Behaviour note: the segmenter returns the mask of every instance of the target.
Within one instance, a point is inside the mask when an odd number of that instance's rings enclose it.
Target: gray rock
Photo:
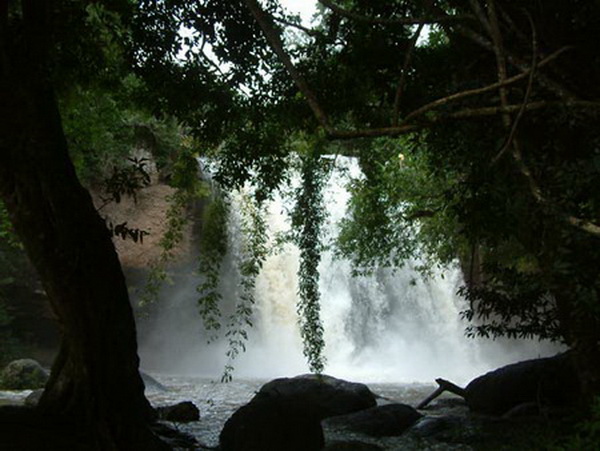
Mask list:
[[[365,384],[350,382],[325,375],[306,374],[292,378],[282,378],[276,379],[264,385],[258,393],[256,397],[276,397],[296,400],[306,404],[322,419],[334,416],[343,415],[376,406],[376,397]]]
[[[340,427],[355,432],[366,434],[373,437],[396,436],[400,435],[414,424],[422,415],[410,406],[403,404],[389,404],[372,408],[346,415],[329,418],[324,422],[327,426]]]
[[[324,445],[324,438],[319,418],[311,408],[292,398],[257,396],[247,404],[236,411],[227,421],[220,435],[220,451],[320,451]]]
[[[579,391],[578,379],[569,354],[563,353],[553,357],[529,360],[505,366],[485,374],[471,381],[465,389],[465,399],[470,409],[477,412],[500,415],[505,413],[517,406],[527,403],[555,406],[568,406],[576,402]]]
[[[411,431],[422,437],[431,438],[437,437],[441,434],[445,433],[455,428],[459,428],[462,426],[461,419],[455,416],[442,416],[440,417],[423,417],[420,419],[412,426]]]
[[[200,417],[200,413],[196,405],[189,401],[184,401],[171,406],[163,406],[155,408],[159,419],[167,421],[178,422],[185,422],[198,421]]]
[[[320,451],[324,444],[323,432],[320,421],[325,418],[357,411],[377,405],[375,396],[364,384],[352,383],[328,376],[304,375],[298,377],[276,379],[264,385],[250,402],[236,411],[225,424],[220,436],[220,449],[224,451],[283,451]]]
[[[0,374],[0,387],[9,390],[15,390],[38,389],[44,387],[49,377],[48,372],[36,361],[32,359],[20,359],[9,363]]]

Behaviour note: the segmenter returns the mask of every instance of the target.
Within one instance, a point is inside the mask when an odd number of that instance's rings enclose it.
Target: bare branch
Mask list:
[[[478,0],[468,0],[472,10],[482,26],[491,37],[492,35],[492,31],[490,23],[483,10]]]
[[[357,21],[366,23],[384,25],[413,25],[433,23],[450,22],[472,19],[474,17],[467,15],[456,15],[454,16],[446,14],[436,16],[416,18],[412,17],[386,19],[382,18],[370,17],[355,13],[339,6],[330,0],[318,0],[318,2],[340,16]]]
[[[446,23],[441,23],[447,32],[455,31],[465,37],[469,39],[483,48],[490,51],[494,52],[494,45],[482,35],[460,23],[453,24],[452,28]],[[537,77],[540,84],[541,85],[561,98],[568,101],[577,101],[578,99],[576,95],[555,81],[540,73],[538,73]],[[507,61],[513,66],[524,72],[527,68],[527,64],[519,58],[507,51],[506,57]],[[440,15],[446,14],[444,10],[436,6],[434,9]]]
[[[399,121],[399,114],[400,102],[403,92],[406,81],[408,71],[411,61],[413,52],[419,37],[423,29],[424,24],[420,24],[409,42],[409,46],[407,52],[406,52],[403,66],[400,80],[398,84],[395,97],[393,114],[393,118],[392,122],[394,126],[397,126]]]
[[[496,58],[498,79],[499,83],[504,83],[507,77],[506,60],[503,45],[502,38],[496,12],[494,0],[488,0],[487,4],[489,23],[489,28],[492,38],[494,53]],[[508,104],[508,94],[505,86],[500,86],[498,91],[499,91],[500,102],[503,107]],[[506,129],[510,128],[511,119],[509,113],[502,114],[502,121]]]
[[[528,83],[524,98],[522,104],[522,106],[513,122],[509,135],[504,145],[492,161],[492,165],[496,163],[511,146],[515,137],[518,126],[523,115],[531,94],[532,90],[535,73],[537,68],[536,63],[538,58],[537,53],[538,44],[537,43],[537,32],[531,16],[528,13],[528,19],[529,19],[532,32],[532,60]]]
[[[290,58],[285,51],[280,35],[274,28],[268,15],[264,12],[259,4],[256,0],[244,0],[246,5],[249,9],[262,30],[268,42],[286,68],[301,93],[305,96],[308,103],[320,124],[326,131],[330,130],[327,116],[321,107],[316,96],[313,92],[304,78],[296,69]]]
[[[507,86],[517,82],[525,78],[531,74],[531,69],[527,69],[522,73],[507,79],[503,82],[499,82],[480,88],[462,91],[443,98],[438,99],[423,106],[415,110],[407,115],[404,121],[406,122],[427,112],[437,107],[468,97],[481,94],[498,89],[501,86]],[[557,58],[566,51],[571,49],[571,47],[563,47],[553,53],[543,60],[539,62],[538,67],[539,68],[543,67]]]
[[[445,114],[432,118],[424,118],[417,122],[401,124],[397,126],[354,130],[339,130],[331,129],[327,131],[328,138],[334,140],[340,140],[381,137],[385,136],[392,137],[408,134],[434,125],[455,120],[467,119],[499,115],[507,113],[514,113],[523,108],[527,111],[544,108],[557,107],[565,107],[600,110],[600,102],[580,101],[575,102],[553,101],[528,102],[524,108],[522,104],[515,105],[482,107],[478,108],[468,108],[449,114]]]

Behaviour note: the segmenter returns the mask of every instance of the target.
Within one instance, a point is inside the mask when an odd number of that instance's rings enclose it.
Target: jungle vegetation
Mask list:
[[[20,0],[0,6],[0,198],[0,238],[10,226],[35,267],[61,324],[62,346],[40,405],[44,410],[81,419],[100,448],[150,449],[163,447],[147,428],[153,417],[139,377],[134,321],[120,265],[108,230],[82,184],[123,160],[125,148],[150,129],[153,139],[165,131],[165,158],[184,149],[170,125],[182,129],[216,165],[215,179],[225,191],[251,184],[256,210],[287,181],[291,170],[299,166],[303,181],[297,191],[293,238],[302,250],[300,299],[306,354],[313,370],[322,371],[322,328],[319,317],[318,271],[324,156],[341,155],[357,158],[364,177],[353,182],[350,210],[339,238],[339,253],[353,259],[357,272],[401,264],[406,257],[422,253],[430,265],[460,260],[467,281],[463,291],[471,306],[463,315],[472,322],[471,334],[538,337],[559,340],[572,348],[585,403],[600,393],[600,198],[600,128],[600,57],[596,49],[600,5],[587,1],[424,0],[420,1],[319,0],[318,14],[309,29],[274,0],[199,1],[123,1],[88,2]],[[252,302],[252,276],[259,270],[264,253],[261,222],[256,216],[249,227],[256,235],[246,261],[248,295],[231,321],[244,325]],[[233,353],[243,348],[243,335],[233,337]]]

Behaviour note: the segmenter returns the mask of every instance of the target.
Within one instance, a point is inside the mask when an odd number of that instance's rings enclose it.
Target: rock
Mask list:
[[[376,406],[376,397],[365,384],[346,381],[325,375],[316,375],[309,374],[290,378],[282,378],[276,379],[264,385],[256,396],[280,397],[295,400],[309,405],[321,419],[350,413]]]
[[[333,442],[326,446],[322,451],[383,451],[383,448],[377,445],[373,444],[366,443],[354,440],[348,441],[339,441]]]
[[[185,422],[198,421],[200,417],[199,409],[191,401],[186,401],[170,406],[162,406],[155,409],[160,420],[176,422]]]
[[[355,432],[366,434],[375,437],[398,436],[413,425],[422,415],[410,406],[403,404],[390,404],[381,406],[374,407],[361,411],[346,415],[329,418],[324,422],[327,426],[340,427]]]
[[[236,411],[227,421],[220,435],[220,451],[320,451],[324,444],[324,437],[319,418],[315,411],[294,397],[262,396],[257,395],[247,404]]]
[[[529,403],[562,407],[572,405],[577,401],[577,394],[579,390],[577,375],[568,353],[563,353],[553,357],[524,361],[509,365],[487,373],[471,381],[465,389],[465,399],[470,409],[481,413],[501,415],[522,404]]]
[[[32,407],[34,407],[38,405],[42,395],[43,395],[44,391],[44,389],[39,389],[32,391],[26,398],[24,402],[25,406]]]
[[[453,429],[459,428],[462,426],[461,419],[456,416],[443,416],[439,417],[423,417],[420,419],[412,426],[411,431],[420,436],[420,437],[431,438],[436,437]]]
[[[328,376],[304,375],[298,377],[276,379],[264,385],[250,402],[241,408],[226,422],[220,437],[222,451],[256,450],[265,451],[271,450],[302,451],[320,450],[324,443],[323,433],[320,423],[323,418],[350,413],[376,405],[376,398],[366,385],[348,382]]]
[[[44,387],[49,377],[48,372],[36,361],[32,359],[22,359],[10,362],[0,373],[0,387],[9,390],[15,390],[38,389]]]

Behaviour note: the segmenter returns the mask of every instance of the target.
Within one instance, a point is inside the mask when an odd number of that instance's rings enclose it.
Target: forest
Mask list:
[[[511,0],[318,0],[309,23],[277,0],[168,0],[46,1],[0,1],[0,366],[26,356],[27,342],[14,315],[21,297],[35,297],[51,311],[57,351],[37,407],[16,410],[0,404],[0,444],[7,449],[38,449],[45,442],[57,449],[144,450],[177,448],[144,392],[138,349],[137,306],[156,303],[162,286],[169,283],[169,266],[200,203],[196,269],[203,275],[198,287],[197,320],[211,337],[222,337],[228,345],[223,381],[235,379],[235,360],[253,343],[247,338],[254,321],[256,281],[269,255],[268,206],[282,192],[290,196],[289,233],[275,238],[298,248],[296,312],[303,353],[311,374],[327,374],[319,267],[326,251],[350,262],[354,277],[402,268],[411,259],[419,261],[418,272],[426,277],[445,267],[458,266],[463,279],[458,291],[466,306],[459,314],[469,339],[525,339],[554,343],[573,372],[576,384],[552,389],[565,394],[570,406],[559,432],[534,446],[467,449],[595,449],[600,441],[600,54],[600,3],[591,1]],[[146,268],[143,295],[133,304],[115,242],[128,241],[141,249],[154,235],[128,219],[106,220],[106,207],[130,199],[134,203],[155,176],[170,187],[164,234],[157,238],[159,256]],[[234,209],[230,195],[237,190],[247,192],[243,208],[239,298],[229,312],[219,289],[228,244],[227,219]],[[361,175],[348,182],[349,202],[333,243],[325,240],[327,182],[342,161],[354,161]],[[322,449],[320,445],[252,445],[242,428],[236,445],[221,438],[221,450]],[[297,430],[316,427],[302,406]],[[211,167],[211,183],[199,176],[199,161]],[[469,393],[438,379],[438,384],[469,400]]]

